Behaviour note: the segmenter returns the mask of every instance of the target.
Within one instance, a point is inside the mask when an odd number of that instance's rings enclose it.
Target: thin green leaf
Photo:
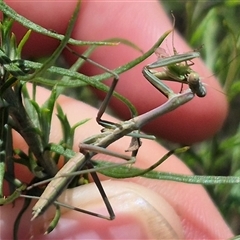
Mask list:
[[[75,23],[77,19],[80,8],[80,3],[79,0],[72,16],[68,26],[67,30],[63,39],[62,39],[60,44],[54,52],[45,62],[39,70],[37,71],[31,76],[28,78],[34,78],[40,75],[45,72],[48,68],[54,64],[56,60],[60,55],[62,51],[65,47],[67,44],[69,40],[74,27]]]
[[[22,49],[29,38],[32,31],[30,30],[27,31],[27,32],[23,37],[19,43],[17,49],[18,57],[20,58],[21,57]]]

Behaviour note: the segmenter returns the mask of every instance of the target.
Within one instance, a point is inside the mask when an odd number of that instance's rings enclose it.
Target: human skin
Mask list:
[[[227,239],[233,235],[205,191],[202,186],[164,181],[159,181],[140,178],[135,178],[116,182],[111,181],[103,184],[106,188],[117,217],[115,221],[107,221],[89,216],[73,211],[63,214],[60,223],[50,236],[42,236],[42,227],[51,214],[40,219],[29,228],[30,209],[22,221],[20,236],[26,237],[32,234],[40,239],[72,238],[117,239],[123,238],[162,239],[169,233],[171,238],[198,239]],[[89,1],[82,3],[80,17],[77,22],[73,37],[84,40],[101,40],[112,37],[120,37],[129,39],[141,47],[144,51],[148,50],[165,31],[171,29],[171,24],[163,10],[156,2],[113,2],[99,2]],[[197,98],[172,113],[158,119],[151,124],[145,129],[158,136],[166,137],[174,141],[189,144],[202,140],[210,136],[220,128],[227,114],[227,104],[224,95],[207,87],[208,93],[204,99]],[[55,1],[43,1],[17,2],[7,1],[16,11],[37,23],[55,31],[64,33],[68,21],[72,13],[76,3],[72,1],[59,2]],[[145,112],[160,104],[165,100],[141,75],[143,65],[155,61],[157,57],[153,56],[127,73],[122,75],[117,91],[131,100],[137,108],[140,113]],[[101,128],[94,122],[97,110],[85,104],[66,97],[60,97],[59,102],[66,113],[71,123],[86,118],[93,119],[77,130],[75,141],[75,150],[77,150],[77,143],[94,134],[99,133]],[[137,52],[123,46],[102,48],[91,58],[112,69],[133,59],[139,55]],[[166,151],[162,146],[152,141],[143,140],[143,144],[137,157],[136,167],[145,168],[158,160]],[[84,186],[90,191],[83,192],[83,188],[79,188],[72,193],[68,192],[75,200],[73,204],[79,207],[98,212],[104,210],[99,197],[99,203],[91,203],[93,193],[90,186]],[[25,50],[25,56],[38,56],[52,53],[57,44],[46,38],[38,37],[32,39]],[[11,205],[2,207],[0,216],[1,220],[1,239],[11,238],[14,215],[22,205],[20,199],[14,208],[14,214]],[[192,174],[181,160],[173,156],[161,165],[157,170],[186,174]],[[51,134],[51,141],[57,142],[60,138],[60,126],[56,117],[53,120],[53,130]],[[119,152],[127,148],[130,140],[125,138],[111,145],[110,149]],[[188,47],[178,34],[175,34],[175,47],[180,52],[190,51]],[[202,77],[211,75],[200,60],[195,60],[195,69]],[[115,100],[111,104],[118,112],[121,117],[126,117],[126,109]],[[47,90],[39,88],[38,93],[39,103],[43,102],[49,94]],[[16,165],[19,178],[27,181],[29,177],[24,169]],[[24,146],[22,139],[15,135],[15,146],[19,148]],[[220,88],[216,79],[210,78],[208,84],[216,88]],[[97,70],[89,66],[84,72],[94,74]],[[168,84],[178,91],[180,85]],[[23,30],[17,26],[16,33],[20,35]],[[105,119],[117,121],[106,114]],[[72,56],[66,55],[70,62]],[[112,160],[112,157],[103,156],[108,159]],[[139,206],[147,212],[139,210]],[[100,154],[97,158],[104,159]],[[170,39],[167,44],[172,44]],[[154,229],[148,226],[154,225]],[[127,232],[127,238],[123,233]],[[126,195],[126,200],[122,197]],[[163,224],[159,219],[163,219]],[[11,208],[11,217],[9,214]],[[131,185],[135,183],[139,185]],[[140,201],[140,205],[136,204]],[[7,227],[3,227],[5,223]]]

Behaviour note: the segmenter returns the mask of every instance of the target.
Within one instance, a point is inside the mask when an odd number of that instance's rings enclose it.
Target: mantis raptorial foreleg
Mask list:
[[[160,56],[156,62],[149,64],[143,68],[143,74],[152,85],[160,91],[167,97],[171,97],[172,93],[172,90],[162,84],[158,79],[179,82],[183,84],[188,84],[189,88],[199,97],[206,97],[206,90],[201,81],[198,73],[195,72],[189,67],[194,64],[191,61],[192,59],[200,57],[200,53],[195,51],[185,53],[181,54],[178,54],[174,46],[174,36],[175,18],[172,12],[173,21],[172,42],[174,55],[168,57],[164,56]],[[153,69],[159,68],[164,67],[164,71],[154,71]],[[190,60],[190,64],[188,63]]]
[[[172,92],[167,86],[163,87],[159,79],[173,81],[188,84],[190,89],[199,97],[203,97],[206,96],[206,90],[202,83],[198,74],[191,69],[187,63],[187,61],[191,60],[200,56],[199,52],[188,52],[190,53],[179,54],[172,56],[160,59],[153,63],[146,66],[143,70],[143,74],[148,80],[151,84],[159,90],[167,97],[171,96]],[[165,71],[153,71],[151,70],[160,67],[165,67]],[[161,86],[158,85],[161,84]]]

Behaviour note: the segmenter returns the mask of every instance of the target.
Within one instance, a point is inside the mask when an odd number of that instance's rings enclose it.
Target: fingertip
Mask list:
[[[162,198],[151,191],[139,185],[128,182],[112,181],[103,181],[102,183],[111,204],[115,212],[116,217],[113,221],[109,221],[87,215],[74,211],[68,211],[62,214],[62,218],[59,223],[58,227],[48,236],[53,239],[60,235],[64,239],[70,236],[80,239],[158,239],[182,239],[183,235],[180,220],[170,205]],[[69,190],[61,197],[60,201],[67,201],[68,204],[102,214],[108,215],[102,199],[97,190],[94,183]]]

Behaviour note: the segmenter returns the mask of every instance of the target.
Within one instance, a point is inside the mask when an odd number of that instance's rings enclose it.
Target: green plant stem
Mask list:
[[[34,126],[25,109],[21,102],[16,96],[12,89],[8,88],[3,95],[6,100],[9,104],[11,104],[9,107],[9,113],[16,125],[12,127],[17,127],[17,130],[25,140],[31,150],[36,158],[39,164],[44,170],[48,175],[53,176],[56,174],[57,170],[58,170],[56,165],[53,160],[44,156],[44,149],[41,138],[35,130],[35,126]]]

